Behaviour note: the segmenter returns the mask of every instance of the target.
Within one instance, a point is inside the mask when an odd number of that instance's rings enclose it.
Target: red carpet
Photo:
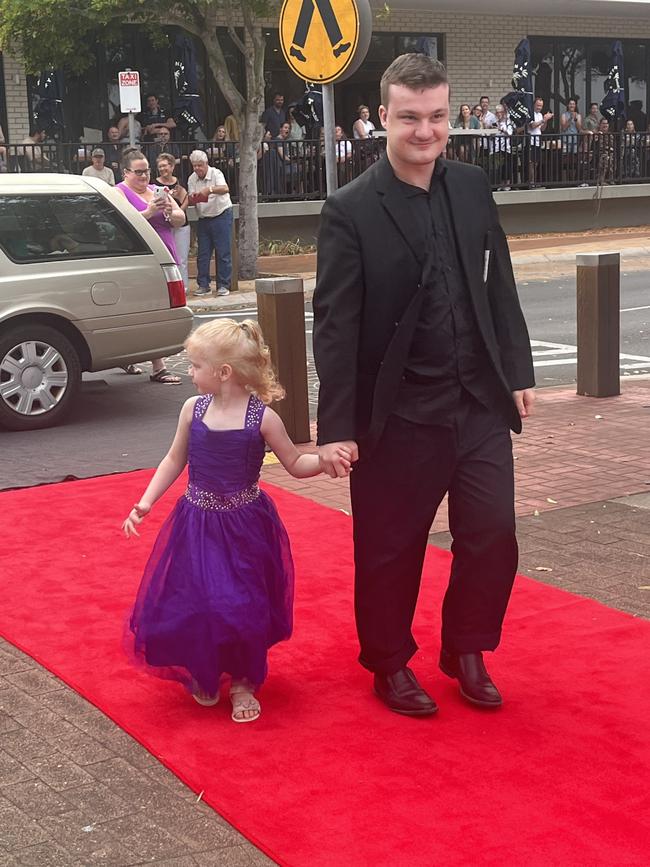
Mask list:
[[[128,542],[119,535],[119,525],[150,473],[136,473],[0,494],[5,531],[0,632],[63,679],[126,729],[255,843],[283,865],[423,865],[646,865],[650,862],[649,757],[647,729],[650,712],[650,624],[522,578],[517,582],[502,647],[489,665],[508,702],[496,713],[478,711],[460,702],[455,685],[436,671],[439,602],[448,564],[447,553],[430,550],[416,632],[422,646],[413,667],[441,705],[439,716],[422,721],[385,712],[370,692],[370,677],[358,667],[352,618],[350,521],[346,516],[279,490],[272,491],[292,538],[298,573],[295,638],[272,652],[270,676],[262,692],[263,716],[258,724],[238,727],[230,722],[225,703],[213,709],[200,709],[175,685],[145,676],[127,665],[120,647],[121,626],[158,525],[166,515],[171,496],[150,517],[142,539]]]

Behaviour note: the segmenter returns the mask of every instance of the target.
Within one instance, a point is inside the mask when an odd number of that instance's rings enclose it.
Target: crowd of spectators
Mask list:
[[[612,183],[615,178],[629,180],[650,175],[650,125],[646,131],[637,131],[633,120],[627,120],[619,130],[612,129],[608,120],[600,115],[598,103],[592,103],[585,119],[579,111],[577,98],[570,97],[555,126],[553,113],[545,110],[542,97],[535,97],[533,116],[523,126],[516,126],[511,120],[507,106],[500,103],[491,111],[489,98],[483,95],[477,104],[461,103],[451,131],[447,157],[482,166],[489,176],[491,184],[499,190],[509,190],[513,186],[534,188],[548,184],[572,184],[582,186]]]
[[[545,108],[542,97],[535,98],[533,116],[527,124],[516,127],[505,104],[498,103],[492,110],[489,97],[484,95],[475,103],[463,102],[450,120],[450,139],[445,157],[482,166],[494,188],[501,190],[556,184],[585,186],[650,177],[650,127],[644,114],[640,130],[631,118],[615,129],[600,115],[598,103],[592,103],[584,116],[575,98],[570,98],[557,118]],[[259,118],[264,132],[257,152],[259,194],[268,199],[321,197],[326,193],[322,121],[316,112],[306,116],[301,100],[287,103],[283,94],[276,92]],[[145,95],[144,111],[132,120],[135,141],[153,166],[161,154],[173,158],[175,175],[185,186],[192,171],[190,153],[195,144],[176,140],[178,130],[174,119],[154,93]],[[348,182],[378,158],[383,148],[368,106],[360,104],[347,130],[344,124],[336,125],[336,156],[339,185]],[[130,138],[128,115],[120,114],[113,117],[100,146],[80,146],[74,158],[74,170],[116,185],[122,180],[120,157]],[[212,166],[221,171],[231,188],[236,190],[239,159],[239,131],[235,117],[230,115],[215,127],[211,140],[200,142]],[[57,169],[57,144],[46,143],[46,130],[36,125],[12,152],[18,170],[33,171]],[[0,128],[0,171],[8,169],[10,155]]]

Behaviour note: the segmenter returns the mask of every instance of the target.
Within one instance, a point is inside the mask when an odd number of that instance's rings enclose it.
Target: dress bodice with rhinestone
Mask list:
[[[212,395],[201,395],[196,401],[190,430],[189,451],[189,483],[202,490],[226,495],[241,491],[258,481],[266,446],[259,430],[266,405],[254,395],[250,397],[247,408],[244,428],[231,430],[212,430],[205,425],[203,418],[212,399]]]

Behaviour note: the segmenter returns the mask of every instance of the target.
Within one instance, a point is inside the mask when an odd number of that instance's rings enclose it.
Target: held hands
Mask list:
[[[325,444],[319,448],[319,459],[321,470],[332,478],[340,478],[349,475],[351,469],[351,465],[359,459],[358,448],[356,441],[344,441]]]
[[[516,390],[512,392],[513,398],[521,419],[529,418],[532,413],[535,400],[535,392],[533,388],[530,388],[522,390]]]
[[[127,518],[123,523],[122,528],[127,539],[128,538],[133,535],[137,536],[141,535],[137,532],[137,528],[144,518],[150,511],[151,507],[146,503],[141,502],[135,504],[132,509]]]

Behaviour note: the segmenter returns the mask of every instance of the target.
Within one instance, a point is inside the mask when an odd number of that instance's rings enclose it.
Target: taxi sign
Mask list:
[[[368,0],[284,0],[280,15],[279,33],[282,50],[286,61],[295,74],[306,81],[326,84],[345,77],[356,70],[366,56],[371,34],[371,14]]]
[[[122,113],[134,112],[138,114],[141,110],[140,87],[140,81],[139,72],[135,71],[127,70],[118,73],[118,78],[120,101],[120,109]]]

